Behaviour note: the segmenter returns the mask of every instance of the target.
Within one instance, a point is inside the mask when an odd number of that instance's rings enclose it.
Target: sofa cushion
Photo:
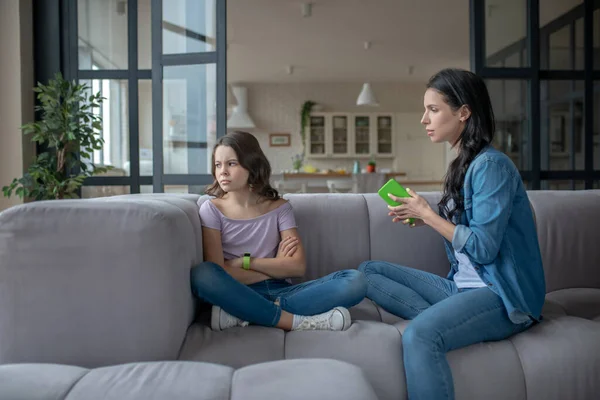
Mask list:
[[[359,320],[374,321],[381,321],[381,317],[378,306],[371,300],[365,297],[358,305],[354,306],[349,309],[350,314],[353,321]]]
[[[253,326],[232,328],[219,332],[214,332],[204,325],[196,324],[191,327],[181,352],[180,359],[215,363],[239,368],[261,362],[285,359],[323,358],[344,361],[362,368],[381,399],[392,399],[404,390],[404,375],[402,364],[401,335],[394,326],[373,321],[356,321],[348,330],[342,332],[318,331],[285,332],[281,329]]]
[[[203,261],[203,253],[201,225],[199,214],[199,207],[197,203],[200,196],[196,195],[189,195],[185,194],[175,195],[160,193],[154,193],[150,194],[136,194],[124,195],[101,198],[96,200],[115,201],[148,202],[157,201],[163,202],[178,208],[187,215],[191,227],[193,231],[196,244],[196,256],[192,263],[197,264]]]
[[[355,366],[335,360],[312,359],[273,362],[253,365],[236,371],[229,367],[213,364],[189,362],[155,362],[126,364],[89,370],[65,365],[39,364],[14,364],[0,365],[0,399],[22,400],[75,400],[92,399],[115,400],[169,399],[186,400],[258,400],[274,398],[285,400],[316,399],[353,400],[377,400],[377,396],[360,369]]]
[[[393,326],[371,321],[357,321],[347,330],[342,332],[322,331],[300,332],[290,332],[286,334],[285,343],[285,355],[286,359],[307,358],[327,358],[344,361],[360,367],[364,372],[380,399],[398,399],[406,390],[402,357],[401,335]]]
[[[362,195],[358,194],[291,194],[283,196],[292,203],[300,237],[305,250],[307,267],[306,275],[303,280],[312,280],[342,269],[356,269],[362,261],[369,259],[369,248],[370,244],[369,229],[369,218],[365,201]]]
[[[377,400],[378,398],[361,369],[351,364],[329,359],[289,360],[260,364],[240,369],[235,372],[233,379],[231,400],[251,400],[276,399],[291,400],[322,399]]]
[[[458,399],[483,399],[488,400],[523,399],[529,399],[526,395],[526,378],[523,372],[519,355],[509,340],[480,343],[452,351],[447,356],[452,371],[456,397]]]
[[[600,289],[592,288],[574,288],[570,289],[562,289],[547,294],[546,299],[556,304],[560,305],[567,315],[575,316],[592,320],[600,321]]]
[[[600,268],[597,268],[600,257],[600,246],[592,244],[600,225],[600,214],[598,207],[600,196],[590,194],[590,191],[529,191],[528,196],[535,211],[537,231],[544,267],[547,293],[566,288],[600,288]]]
[[[514,336],[509,339],[517,350],[526,381],[527,400],[563,399],[597,399],[600,392],[600,324],[585,319],[568,316],[549,316],[540,323],[533,326],[527,330]]]
[[[393,223],[388,213],[387,204],[376,194],[364,194],[368,210],[370,238],[370,259],[386,261],[430,272],[445,277],[450,269],[442,237],[430,227],[425,226],[417,228],[411,228],[400,223]],[[436,211],[439,199],[439,195],[435,193],[420,193]]]
[[[21,400],[63,400],[76,383],[89,371],[87,369],[74,366],[70,366],[53,364],[6,364],[0,366],[0,399]]]
[[[272,328],[252,325],[247,327],[235,327],[219,332],[214,332],[207,325],[193,324],[189,329],[179,357],[180,360],[211,362],[238,368],[257,363],[285,359],[284,347],[285,335],[283,330]]]
[[[189,270],[197,255],[194,231],[185,212],[178,207],[161,201],[103,200],[92,199],[36,202],[14,207],[0,214],[0,363],[43,362],[94,367],[127,362],[176,358],[193,315],[193,303],[189,283]]]
[[[151,363],[138,363],[99,368],[91,370],[75,385],[69,394],[68,400],[81,400],[93,398],[107,400],[136,399],[170,399],[193,400],[229,399],[233,369],[223,366],[204,363],[164,362],[153,362]]]

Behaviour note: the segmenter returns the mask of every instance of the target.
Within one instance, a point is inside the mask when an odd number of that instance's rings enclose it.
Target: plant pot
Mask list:
[[[376,170],[376,166],[374,165],[367,165],[366,168],[366,172],[370,173],[374,173]]]

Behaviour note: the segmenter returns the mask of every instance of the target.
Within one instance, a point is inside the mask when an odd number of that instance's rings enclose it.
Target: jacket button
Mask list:
[[[494,285],[492,283],[488,283],[488,287],[489,285],[490,287]]]

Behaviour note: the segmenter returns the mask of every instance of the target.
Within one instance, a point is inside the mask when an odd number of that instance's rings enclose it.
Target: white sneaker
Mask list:
[[[349,328],[351,324],[351,317],[349,311],[343,307],[335,307],[335,308],[325,313],[312,316],[302,316],[302,320],[294,330],[294,331],[313,330],[322,330],[343,331]]]
[[[219,331],[237,326],[244,327],[249,325],[249,323],[238,318],[226,312],[218,306],[212,305],[211,325],[211,329],[215,331]]]

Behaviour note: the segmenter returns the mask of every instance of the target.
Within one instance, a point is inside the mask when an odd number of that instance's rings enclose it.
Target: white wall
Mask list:
[[[387,159],[378,160],[378,167],[410,173],[416,177],[440,178],[445,170],[446,161],[444,145],[432,145],[420,124],[423,108],[423,95],[425,91],[425,82],[419,84],[409,83],[372,83],[373,90],[380,104],[380,107],[364,107],[356,106],[356,100],[363,84],[357,83],[296,83],[288,84],[266,83],[254,83],[245,85],[248,89],[248,112],[253,119],[257,128],[250,131],[258,138],[265,153],[271,162],[274,173],[292,169],[291,157],[302,151],[300,134],[300,106],[307,100],[315,101],[324,107],[323,111],[352,112],[394,112],[398,123],[397,130],[396,157],[394,161]],[[344,168],[351,170],[354,160],[350,158],[331,160],[310,159],[306,162],[320,169]],[[276,132],[291,133],[292,147],[269,147],[269,133]],[[367,161],[363,159],[362,165]]]
[[[33,86],[33,51],[32,4],[31,0],[2,0],[0,6],[0,81],[0,187],[4,186],[11,182],[13,178],[20,177],[27,168],[34,151],[34,147],[30,141],[30,137],[24,137],[18,127],[33,120],[34,94],[32,90]],[[0,211],[22,202],[13,195],[10,199],[5,199],[0,192]]]

